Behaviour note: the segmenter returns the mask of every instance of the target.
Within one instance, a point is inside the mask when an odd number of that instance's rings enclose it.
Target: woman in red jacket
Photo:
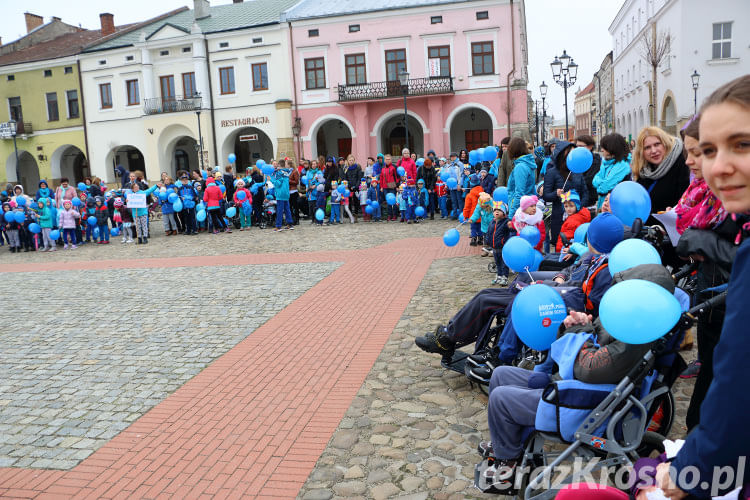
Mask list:
[[[561,196],[567,217],[563,223],[561,228],[560,235],[565,235],[569,242],[572,242],[576,230],[580,225],[591,222],[591,216],[590,211],[586,208],[581,208],[580,198],[575,190],[571,190]],[[561,236],[559,236],[556,245],[556,251],[561,252],[563,244]]]
[[[223,227],[220,219],[221,217],[220,202],[223,197],[223,194],[213,178],[209,177],[207,180],[207,185],[204,193],[203,200],[206,204],[209,215],[210,213],[214,234],[219,234],[219,228]]]

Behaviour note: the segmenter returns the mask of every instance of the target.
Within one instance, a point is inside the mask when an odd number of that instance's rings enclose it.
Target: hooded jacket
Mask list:
[[[567,192],[574,188],[579,195],[582,207],[588,206],[587,192],[582,175],[571,172],[569,178],[564,177],[559,169],[560,161],[560,154],[573,144],[566,141],[559,141],[555,149],[553,158],[554,166],[551,163],[547,168],[544,178],[543,198],[547,202],[552,202],[552,212],[550,220],[550,224],[552,232],[552,236],[556,239],[562,224],[564,210],[562,202],[557,192],[558,188]]]
[[[421,168],[420,166],[417,173],[417,179],[424,179],[425,187],[429,191],[434,191],[437,180],[437,174],[434,165],[429,167],[424,164]]]
[[[402,167],[405,169],[407,178],[415,181],[416,183],[417,177],[417,170],[416,163],[410,158],[402,158],[398,161],[397,165]]]
[[[58,226],[63,229],[75,229],[77,224],[76,219],[80,219],[80,213],[71,206],[70,210],[63,208],[58,211]]]
[[[46,198],[39,199],[44,202],[43,208],[39,208],[37,203],[34,209],[38,213],[37,221],[41,228],[47,228],[51,229],[53,226],[52,210],[46,204]]]
[[[591,181],[594,188],[598,195],[597,208],[601,208],[607,194],[612,191],[616,185],[625,180],[629,180],[631,172],[629,163],[625,160],[618,162],[613,159],[604,161],[601,165],[600,169]]]
[[[507,216],[500,220],[493,219],[488,228],[487,232],[487,236],[493,249],[500,250],[509,238],[515,235],[515,233],[509,224],[510,220]]]
[[[278,201],[289,201],[290,197],[290,173],[285,169],[279,169],[273,174],[272,179],[274,186],[275,199]]]
[[[398,173],[396,167],[392,164],[388,165],[384,164],[380,172],[379,185],[384,189],[396,189],[396,187],[389,188],[387,187],[389,183],[394,184],[397,186],[399,181],[398,177]]]
[[[203,200],[206,204],[207,209],[211,210],[213,209],[217,209],[220,207],[220,203],[223,197],[221,190],[215,182],[207,184],[205,191],[204,190]]]
[[[565,234],[568,240],[572,242],[576,229],[583,224],[591,221],[591,214],[588,208],[584,207],[574,214],[569,216],[563,223],[561,228],[560,235]],[[556,245],[556,251],[560,252],[563,244],[562,239],[559,235]]]
[[[40,180],[39,184],[39,188],[36,194],[35,199],[37,201],[42,198],[53,198],[54,194],[52,190],[48,187],[46,180]],[[41,187],[43,183],[46,187]]]
[[[102,200],[101,206],[95,206],[95,216],[97,221],[97,225],[102,226],[107,226],[109,217],[109,210],[107,206],[103,201],[103,198],[97,197],[96,201]]]
[[[481,225],[481,233],[487,233],[491,222],[493,221],[493,214],[490,201],[490,210],[484,210],[481,206],[481,204],[477,203],[473,213],[469,219],[471,222],[475,222],[480,221]]]
[[[347,181],[351,191],[355,191],[357,190],[361,180],[363,177],[363,172],[360,166],[355,163],[354,165],[348,166],[345,172],[344,179]]]
[[[478,204],[478,199],[480,194],[484,192],[484,191],[480,185],[472,187],[465,199],[463,214],[467,221],[474,213],[475,208]]]
[[[33,200],[26,194],[22,185],[18,184],[14,186],[13,191],[13,197],[11,197],[15,200],[20,196],[26,199],[27,205],[28,206],[30,206],[31,202],[36,200]],[[20,187],[21,193],[17,195],[15,193],[16,189],[19,189]]]
[[[536,163],[532,154],[528,154],[515,159],[513,162],[514,167],[509,177],[507,186],[508,190],[509,210],[509,214],[515,214],[516,210],[520,207],[520,201],[522,196],[531,195],[536,195],[535,184],[535,175]]]

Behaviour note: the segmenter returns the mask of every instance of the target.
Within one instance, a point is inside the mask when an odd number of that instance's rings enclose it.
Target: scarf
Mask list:
[[[647,162],[646,162],[641,171],[639,176],[647,179],[656,180],[660,179],[669,172],[675,162],[683,153],[683,141],[679,138],[675,138],[675,142],[671,150],[658,166],[654,167]]]
[[[675,211],[677,215],[677,231],[682,235],[687,228],[706,229],[713,229],[723,222],[727,215],[726,211],[721,203],[711,191],[704,179],[695,179],[686,190],[675,207]]]
[[[529,226],[537,226],[542,220],[544,215],[542,209],[541,211],[538,204],[537,209],[534,215],[529,215],[519,208],[517,209],[515,214],[513,218],[513,223],[516,229],[519,233],[524,227]]]

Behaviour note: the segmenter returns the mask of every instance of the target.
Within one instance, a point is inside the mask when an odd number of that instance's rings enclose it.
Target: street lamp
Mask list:
[[[556,83],[563,87],[564,91],[565,123],[565,134],[566,140],[569,140],[568,117],[567,89],[576,83],[578,66],[564,49],[561,56],[556,56],[550,65],[552,70],[553,78]]]
[[[545,138],[545,125],[546,113],[545,100],[548,88],[544,80],[540,86],[540,92],[542,99],[542,125],[541,142],[543,145]]]
[[[696,71],[698,70],[694,70],[694,72],[691,76],[693,89],[694,89],[694,115],[697,114],[697,90],[699,86],[699,84],[700,74]]]
[[[405,147],[408,148],[409,147],[408,134],[408,121],[407,102],[408,86],[409,74],[406,70],[401,70],[398,75],[399,81],[402,89],[404,100],[404,114],[405,136]]]
[[[8,122],[10,135],[13,137],[14,150],[16,163],[15,167],[16,171],[16,181],[20,184],[19,167],[19,162],[17,146],[16,138],[17,136],[17,124],[16,120],[12,119]]]
[[[202,105],[202,97],[200,97],[199,93],[195,93],[197,94],[193,97],[193,103],[196,110],[198,125],[199,138],[198,145],[200,157],[200,161],[201,171],[205,170],[204,169],[203,150],[203,144],[201,128],[201,122],[200,117]]]
[[[296,138],[297,144],[297,156],[298,162],[301,158],[300,147],[300,136],[302,127],[301,123],[301,119],[298,115],[295,118],[294,124],[292,127],[293,136]]]

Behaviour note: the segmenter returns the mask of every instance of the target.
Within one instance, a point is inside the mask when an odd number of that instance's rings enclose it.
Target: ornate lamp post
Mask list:
[[[694,92],[694,114],[697,114],[697,92],[699,85],[700,74],[697,73],[697,70],[694,70],[694,73],[691,75],[692,85]]]
[[[407,102],[408,86],[409,74],[407,71],[401,70],[398,75],[399,80],[403,94],[404,100],[404,115],[405,137],[405,146],[403,147],[409,148],[408,121]]]
[[[540,92],[542,99],[542,127],[541,140],[541,144],[543,144],[545,140],[545,125],[546,113],[545,100],[548,88],[544,80],[540,86]]]
[[[556,83],[563,87],[564,91],[565,123],[565,134],[566,140],[569,140],[568,119],[568,113],[567,92],[568,88],[575,84],[577,77],[577,72],[578,66],[564,49],[562,54],[558,59],[557,55],[551,64],[553,78]]]

